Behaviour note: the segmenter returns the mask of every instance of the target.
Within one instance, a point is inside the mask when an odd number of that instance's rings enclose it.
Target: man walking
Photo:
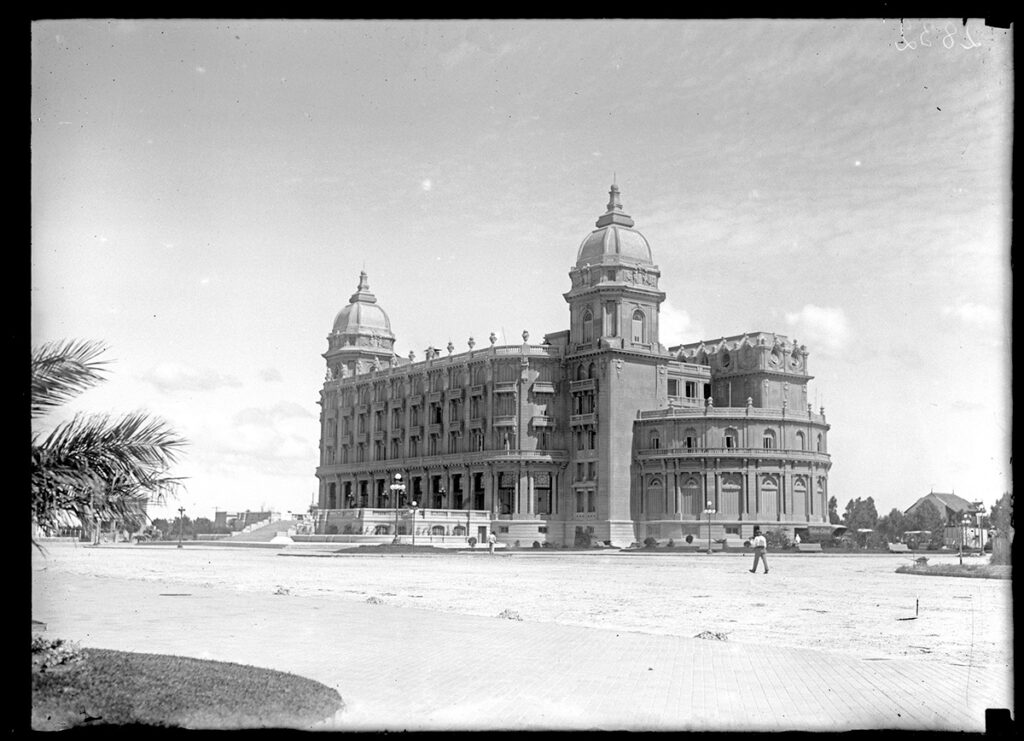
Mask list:
[[[496,537],[492,531],[489,535],[487,541],[488,539],[488,545],[490,554],[493,555],[495,549]]]
[[[762,535],[759,527],[755,525],[753,543],[754,551],[754,558],[753,567],[749,572],[756,573],[759,561],[763,561],[764,565],[764,573],[767,574],[769,569],[767,564],[766,553],[767,542],[765,537]]]

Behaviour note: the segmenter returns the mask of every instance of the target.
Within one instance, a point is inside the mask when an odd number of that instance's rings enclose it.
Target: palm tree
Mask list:
[[[45,530],[55,529],[74,516],[82,523],[109,521],[123,522],[135,529],[144,518],[142,503],[151,498],[161,503],[178,488],[182,479],[169,476],[167,471],[186,442],[166,422],[142,412],[133,412],[116,417],[106,414],[77,414],[69,421],[59,423],[43,439],[37,432],[32,435],[32,471],[31,476],[33,524]],[[106,361],[97,359],[108,348],[99,342],[68,340],[48,343],[33,349],[31,364],[31,416],[37,419],[105,379]]]

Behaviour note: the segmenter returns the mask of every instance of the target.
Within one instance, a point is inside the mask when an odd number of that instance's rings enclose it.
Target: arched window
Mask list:
[[[441,536],[445,535],[445,527],[442,525],[432,525],[430,532],[431,535]]]
[[[763,434],[762,441],[764,449],[771,449],[775,448],[775,441],[776,439],[774,431],[769,429],[766,429]]]
[[[632,318],[632,335],[634,343],[642,343],[646,342],[645,314],[638,309],[634,311]]]
[[[817,452],[824,452],[824,443],[822,434],[819,433],[817,436],[817,442],[816,446]]]
[[[796,442],[798,450],[806,450],[806,439],[804,433],[801,431],[796,431]]]
[[[737,431],[733,428],[727,428],[724,433],[724,447],[730,449],[738,447],[738,436]]]
[[[697,434],[695,428],[687,428],[684,433],[684,437],[683,441],[685,449],[692,449],[696,447]]]
[[[662,482],[660,478],[653,478],[649,481],[648,488],[648,494],[646,506],[647,513],[663,512],[667,511],[664,498],[665,494]]]
[[[582,316],[582,342],[587,343],[592,342],[594,338],[593,333],[593,314],[591,310],[587,309]]]
[[[596,378],[596,367],[594,363],[590,363],[588,367],[588,371],[587,376],[588,378],[592,379]]]

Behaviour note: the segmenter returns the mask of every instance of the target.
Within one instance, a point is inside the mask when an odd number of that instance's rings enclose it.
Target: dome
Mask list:
[[[382,335],[393,338],[389,317],[383,309],[377,305],[375,295],[369,291],[366,272],[361,272],[359,285],[357,291],[350,297],[349,304],[338,313],[333,323],[333,332],[348,335]]]
[[[599,218],[596,223],[597,228],[584,239],[579,248],[576,264],[579,266],[604,263],[628,263],[654,265],[649,243],[642,233],[633,228],[634,222],[630,216],[622,212],[622,206],[619,200],[619,188],[613,183],[610,192],[610,198],[606,213]]]

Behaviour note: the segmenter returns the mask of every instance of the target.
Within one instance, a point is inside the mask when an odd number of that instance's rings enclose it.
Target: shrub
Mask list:
[[[327,529],[327,533],[333,535],[338,533],[338,526],[335,524],[330,524]]]
[[[475,548],[476,543],[477,545],[477,540],[475,537],[471,536],[468,540],[468,542],[471,548]]]
[[[518,539],[514,541],[514,548],[520,548],[521,546],[520,539],[519,541]]]
[[[670,538],[666,545],[667,548],[674,548],[675,544],[674,540]]]
[[[685,538],[685,542],[688,544],[692,544],[694,537],[692,534],[687,534]]]
[[[590,548],[592,537],[590,532],[585,530],[578,530],[575,535],[574,544],[577,547]]]
[[[649,536],[644,539],[643,543],[646,548],[653,548],[657,546],[657,541],[653,536]]]
[[[553,544],[547,541],[546,541],[541,544],[542,548],[551,548]]]
[[[743,546],[746,548],[752,547],[751,546],[751,542],[748,538],[748,540],[744,540]]]
[[[33,672],[43,672],[64,666],[69,666],[81,661],[83,657],[80,649],[77,644],[61,639],[49,639],[43,636],[34,636],[31,643],[32,663]]]
[[[541,546],[539,541],[533,541],[532,546],[535,549],[539,549]]]
[[[788,537],[784,531],[780,529],[774,529],[763,532],[766,539],[767,544],[770,549],[783,549],[787,548],[790,542]]]

